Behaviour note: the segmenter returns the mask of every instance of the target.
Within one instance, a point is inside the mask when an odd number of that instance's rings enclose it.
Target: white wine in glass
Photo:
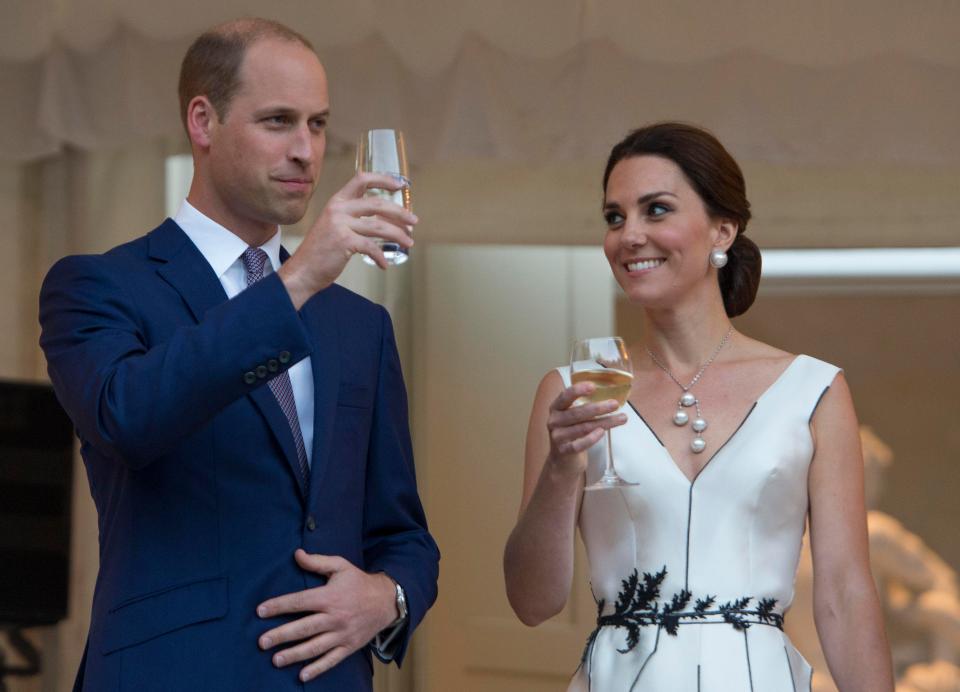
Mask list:
[[[632,385],[633,377],[629,354],[621,337],[597,337],[576,342],[571,353],[570,366],[571,383],[592,382],[596,388],[592,394],[578,399],[574,406],[614,399],[619,403],[618,410],[626,403]],[[585,491],[636,485],[621,478],[615,470],[613,459],[611,430],[606,431],[607,455],[604,474],[598,481],[585,487]]]
[[[402,188],[394,192],[382,189],[372,188],[366,191],[366,196],[376,196],[385,198],[412,212],[410,184],[404,139],[401,131],[392,129],[374,129],[363,132],[358,142],[356,162],[356,172],[371,172],[390,175],[406,185]],[[378,240],[388,265],[401,265],[410,258],[407,249],[392,241]],[[375,266],[375,262],[364,254],[363,259],[367,264]]]

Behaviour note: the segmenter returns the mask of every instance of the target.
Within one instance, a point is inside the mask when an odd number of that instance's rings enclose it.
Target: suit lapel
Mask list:
[[[180,294],[197,322],[202,321],[208,311],[228,300],[219,279],[202,254],[175,222],[168,219],[150,234],[150,257],[163,263],[158,268],[158,274]],[[248,395],[263,416],[283,452],[286,462],[294,476],[298,489],[302,489],[295,446],[289,424],[279,404],[268,386],[262,385]]]
[[[175,222],[168,219],[150,234],[150,257],[163,262],[157,270],[160,276],[178,292],[186,303],[197,322],[201,321],[208,310],[226,301],[227,297],[218,278],[202,254]]]
[[[267,422],[269,427],[282,449],[285,460],[296,482],[297,487],[303,498],[303,488],[300,478],[299,463],[293,438],[287,418],[269,387],[265,384],[250,392],[249,396]]]
[[[334,427],[339,383],[340,357],[339,333],[335,309],[332,304],[330,292],[325,290],[310,300],[300,312],[313,343],[311,358],[314,387],[314,431],[310,480],[311,488],[317,487],[321,482],[329,461]]]

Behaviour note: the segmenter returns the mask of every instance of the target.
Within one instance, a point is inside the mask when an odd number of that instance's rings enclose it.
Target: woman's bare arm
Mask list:
[[[597,420],[596,416],[616,411],[617,403],[609,401],[572,407],[574,400],[593,391],[594,384],[584,382],[566,390],[558,373],[552,371],[543,378],[537,391],[528,427],[525,455],[523,491],[518,521],[507,542],[504,557],[504,567],[507,595],[513,609],[525,624],[536,625],[561,611],[568,597],[572,581],[575,526],[582,492],[587,449],[601,439],[607,428],[623,424],[627,416],[620,414]]]
[[[858,425],[849,389],[843,375],[839,374],[819,405],[811,424],[816,449],[809,476],[811,545],[814,568],[814,614],[820,640],[831,672],[841,692],[893,692],[894,685],[890,653],[883,622],[880,604],[870,569],[865,505],[862,455],[859,442]]]

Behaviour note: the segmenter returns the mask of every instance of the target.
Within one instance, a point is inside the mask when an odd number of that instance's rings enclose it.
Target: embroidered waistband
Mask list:
[[[717,597],[709,595],[696,599],[690,607],[694,594],[683,588],[668,601],[660,601],[660,588],[668,572],[665,567],[656,574],[644,573],[641,578],[636,568],[628,578],[623,580],[621,590],[618,594],[613,613],[605,615],[606,602],[604,598],[598,601],[597,627],[589,636],[584,654],[584,660],[602,627],[621,627],[627,629],[627,645],[625,649],[617,649],[622,653],[633,651],[639,641],[641,627],[656,626],[665,630],[669,635],[677,636],[679,625],[710,622],[725,622],[737,630],[745,630],[755,623],[783,629],[783,614],[777,610],[777,600],[773,598],[758,598],[746,596],[717,605]]]

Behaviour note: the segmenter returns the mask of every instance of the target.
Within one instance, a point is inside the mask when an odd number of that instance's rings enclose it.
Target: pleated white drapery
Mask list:
[[[270,3],[237,0],[203,3],[186,0],[6,0],[0,12],[0,159],[30,160],[54,153],[66,145],[89,149],[112,148],[150,137],[180,137],[175,87],[179,61],[191,38],[208,25],[237,16],[264,15],[286,22],[313,40],[330,71],[333,143],[349,144],[360,129],[387,123],[404,128],[421,161],[490,158],[503,160],[550,161],[599,156],[631,126],[654,119],[677,118],[704,123],[716,131],[740,157],[768,162],[813,163],[892,161],[917,165],[960,162],[960,139],[954,135],[960,109],[960,5],[954,2],[828,1],[770,3],[755,1],[640,3],[633,0],[491,0],[482,3],[435,0],[340,0]]]

